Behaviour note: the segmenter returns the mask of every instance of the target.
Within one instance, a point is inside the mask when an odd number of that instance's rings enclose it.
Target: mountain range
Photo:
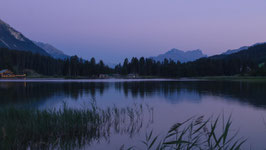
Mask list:
[[[192,61],[194,61],[200,58],[207,57],[207,55],[202,53],[202,51],[198,49],[197,50],[185,51],[187,52],[177,49],[171,49],[171,50],[163,54],[161,54],[155,57],[151,57],[156,61],[158,61],[163,62],[165,58],[166,59],[170,59],[174,61],[180,61],[182,63]]]
[[[173,48],[175,49],[172,49],[163,54],[161,54],[155,57],[150,57],[153,59],[157,61],[163,62],[165,58],[166,59],[175,61],[179,61],[182,63],[198,60],[197,59],[208,57],[205,53],[204,55],[202,51],[198,49],[196,50],[184,51],[177,49]],[[209,58],[224,58],[224,56],[234,54],[244,50],[248,50],[250,47],[258,45],[264,44],[266,43],[257,43],[250,46],[244,46],[237,49],[230,49],[220,55],[209,56],[211,57]]]
[[[38,53],[38,54],[46,56],[50,56],[56,59],[64,59],[69,57],[71,57],[67,55],[62,51],[49,44],[41,42],[36,42],[29,39],[6,23],[0,19],[0,48],[5,48],[24,51],[29,51],[33,53]],[[173,48],[165,53],[151,58],[157,61],[163,62],[166,59],[170,59],[174,61],[179,61],[182,63],[194,61],[198,59],[208,57],[207,55],[203,53],[200,49],[195,50],[185,51]],[[245,50],[249,49],[252,46],[243,46],[242,48],[230,50],[232,49],[230,49],[220,55],[210,56],[213,58],[222,58],[226,55],[230,55]],[[255,46],[261,44],[266,44],[264,43],[259,43],[252,45],[253,46]]]

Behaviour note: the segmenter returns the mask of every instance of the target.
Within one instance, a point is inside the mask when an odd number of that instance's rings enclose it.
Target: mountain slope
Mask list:
[[[248,49],[240,51],[236,53],[229,55],[226,57],[224,58],[229,59],[234,59],[245,60],[249,60],[255,63],[261,63],[266,61],[266,45],[265,43],[259,44],[259,43],[249,47]]]
[[[244,46],[238,49],[234,49],[232,50],[230,49],[223,53],[221,54],[228,55],[239,52],[243,50],[246,50],[250,47],[248,46]]]
[[[50,56],[46,51],[36,45],[22,34],[14,29],[12,27],[1,20],[0,21],[0,47],[5,48],[19,50],[25,51],[29,51],[33,53],[37,53],[46,56]]]
[[[33,41],[36,45],[43,49],[54,58],[59,59],[64,59],[69,57],[71,57],[63,53],[63,51],[59,50],[53,46],[49,44],[40,42],[37,42]]]
[[[258,71],[259,71],[261,67],[263,67],[266,62],[266,44],[258,44],[248,48],[247,50],[243,50],[236,53],[234,53],[230,55],[222,55],[224,54],[213,56],[206,58],[199,59],[193,62],[190,62],[186,64],[184,64],[185,71],[183,72],[186,72],[185,76],[227,76],[243,74],[254,75],[259,75]]]
[[[241,47],[238,49],[234,49],[232,50],[230,49],[223,53],[221,54],[226,55],[230,55],[241,51],[246,50],[251,47],[253,46],[265,44],[266,43],[257,43],[255,44],[254,44],[250,46],[245,46]]]
[[[203,54],[201,50],[197,49],[199,50],[186,51],[186,52],[181,50],[175,49],[173,49],[163,54],[161,54],[155,57],[153,57],[151,58],[157,61],[161,61],[160,62],[164,61],[164,59],[170,59],[176,61],[180,61],[182,63],[192,61],[194,61],[200,58],[207,57],[207,55]]]

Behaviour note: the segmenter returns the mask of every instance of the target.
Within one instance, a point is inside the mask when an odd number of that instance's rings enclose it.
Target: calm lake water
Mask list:
[[[3,107],[12,105],[16,107],[46,109],[60,109],[64,104],[74,109],[85,109],[94,99],[98,107],[105,109],[109,107],[115,107],[122,108],[143,106],[144,111],[141,115],[141,121],[131,125],[121,123],[118,129],[113,129],[108,137],[104,137],[99,141],[92,141],[92,144],[84,146],[84,149],[91,149],[95,150],[108,149],[119,149],[123,144],[129,147],[134,145],[141,149],[144,145],[139,141],[144,140],[146,133],[152,130],[159,135],[165,134],[173,124],[183,121],[195,115],[199,116],[204,115],[206,119],[211,116],[216,116],[223,114],[228,117],[232,113],[233,126],[231,130],[235,131],[239,130],[239,135],[248,139],[244,146],[247,149],[266,149],[266,126],[264,119],[266,120],[266,83],[252,82],[207,81],[179,80],[37,80],[7,81],[1,80],[0,83],[1,106]]]

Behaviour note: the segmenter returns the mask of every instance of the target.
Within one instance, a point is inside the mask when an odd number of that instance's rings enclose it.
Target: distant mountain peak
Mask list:
[[[153,57],[151,58],[157,61],[161,61],[161,62],[165,59],[170,59],[175,61],[186,62],[193,61],[203,57],[207,57],[207,55],[203,54],[201,50],[199,49],[187,51],[184,51],[174,48],[170,50],[163,54],[161,54],[155,57]]]
[[[174,48],[170,50],[165,53],[165,54],[178,53],[184,53],[184,51],[177,49]]]

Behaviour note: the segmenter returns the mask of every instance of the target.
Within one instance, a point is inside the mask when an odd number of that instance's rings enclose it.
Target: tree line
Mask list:
[[[192,62],[182,63],[175,61],[166,59],[162,62],[156,61],[152,59],[148,58],[141,57],[140,59],[133,57],[130,61],[126,58],[123,63],[116,66],[115,68],[115,72],[125,75],[128,74],[138,74],[142,76],[148,76],[171,77],[180,77],[213,76],[223,76],[242,75],[246,75],[257,76],[266,75],[266,58],[266,44],[256,45],[251,47],[247,50],[244,50],[234,54],[228,55],[218,55],[206,58],[202,58]]]
[[[243,75],[250,75],[257,76],[266,75],[266,44],[261,44],[250,47],[248,50],[244,50],[234,54],[228,55],[218,55],[206,58],[202,58],[192,62],[182,63],[175,61],[166,59],[162,62],[147,58],[142,57],[138,59],[139,58],[134,57],[130,60],[126,58],[122,64],[117,65],[114,69],[110,68],[101,61],[98,64],[95,59],[91,57],[91,60],[85,60],[75,56],[70,57],[64,60],[56,59],[50,57],[23,51],[11,50],[4,48],[0,48],[0,69],[9,69],[17,73],[24,73],[25,69],[29,69],[43,75],[52,76],[63,76],[76,77],[80,76],[85,77],[96,77],[100,74],[121,74],[119,75],[137,74],[141,76],[173,77],[220,76]]]
[[[18,74],[25,73],[25,69],[29,69],[34,71],[42,75],[51,76],[69,76],[73,77],[82,76],[90,77],[97,76],[100,74],[107,74],[112,73],[113,70],[111,69],[107,66],[101,61],[97,64],[95,58],[91,58],[91,60],[85,60],[80,58],[76,56],[73,56],[66,59],[65,60],[55,59],[49,56],[45,56],[28,52],[15,50],[11,50],[4,48],[0,48],[0,69],[9,69],[14,72]]]

